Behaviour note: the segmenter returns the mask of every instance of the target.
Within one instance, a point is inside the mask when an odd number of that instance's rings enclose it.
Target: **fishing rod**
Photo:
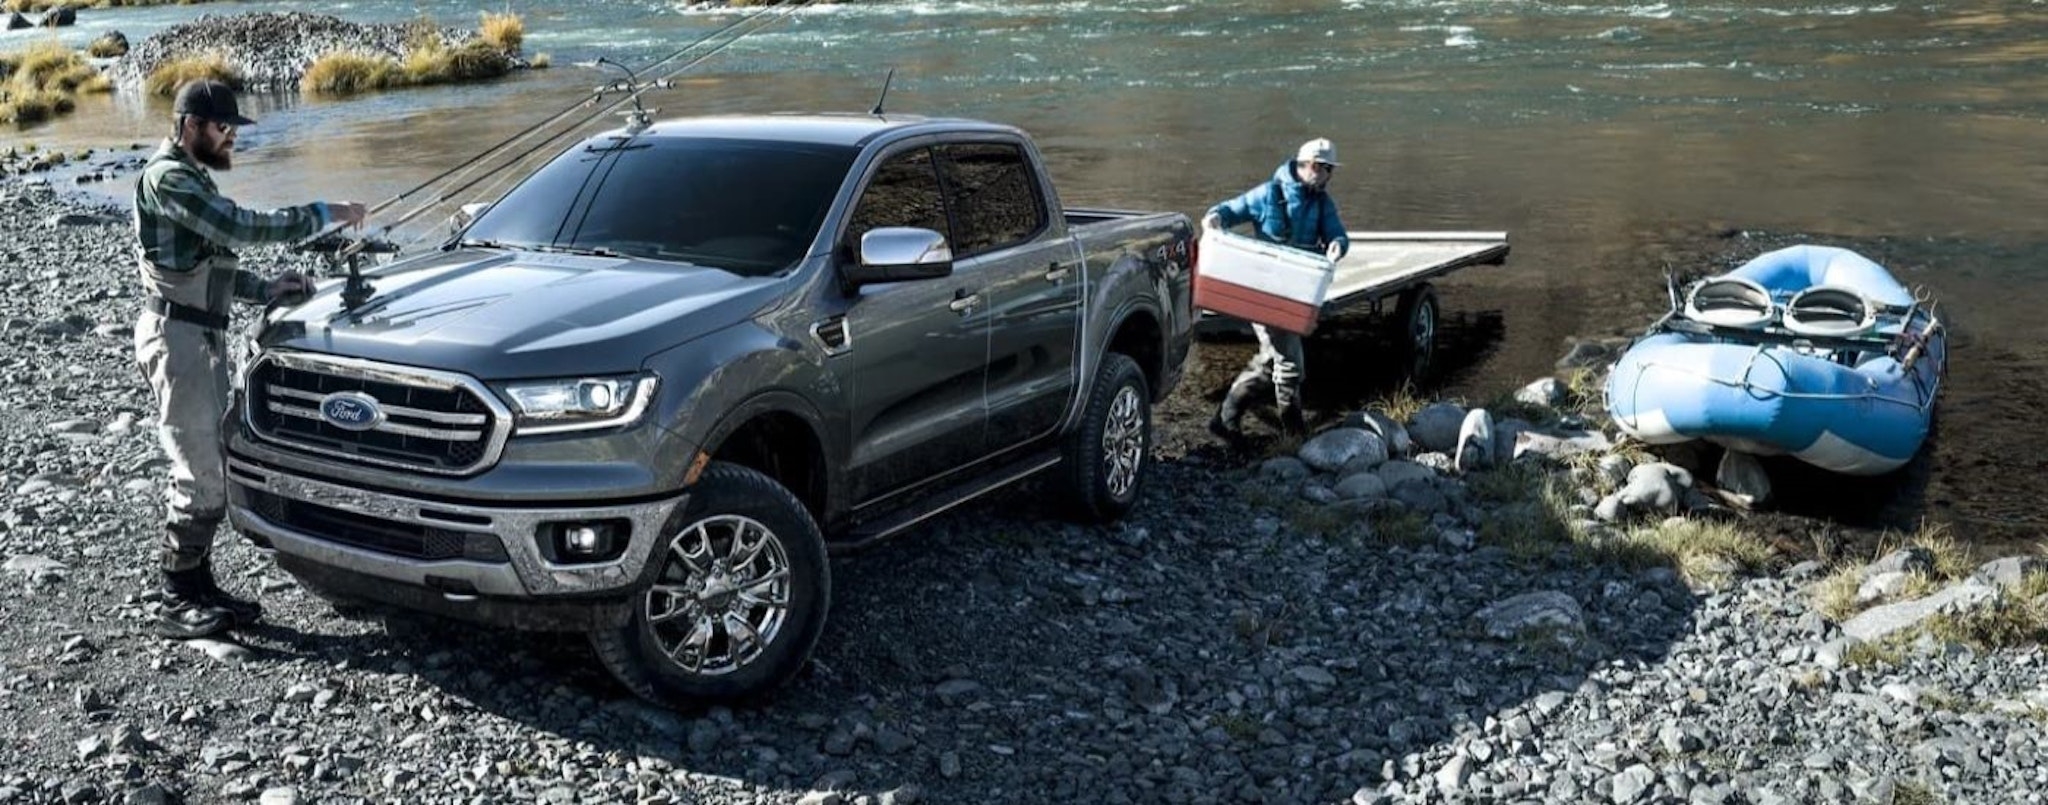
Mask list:
[[[506,149],[602,98],[606,92],[619,90],[614,82],[595,89],[592,97],[581,100],[485,149],[474,156],[406,190],[368,208],[367,215],[375,215],[449,178],[472,168]],[[775,18],[735,35],[654,83],[666,87],[673,78],[748,35],[786,18],[816,0],[803,0],[796,4],[781,6],[764,6],[675,50],[643,68],[640,72],[656,69],[703,45],[772,13]],[[501,165],[498,170],[514,165],[537,150],[630,100],[637,105],[640,94],[654,86],[639,87],[626,98],[588,116]],[[478,183],[472,181],[453,191],[443,194],[381,229],[385,233]],[[314,243],[340,233],[347,225],[336,221],[296,245],[302,251]],[[362,249],[358,247],[337,252],[341,258]],[[636,72],[610,61],[635,77]],[[357,240],[360,245],[368,238]]]
[[[750,35],[784,20],[802,8],[813,4],[817,0],[803,0],[797,3],[776,7],[783,10],[773,17],[735,35],[693,58],[661,78],[650,81],[640,81],[638,73],[614,62],[607,62],[627,72],[628,78],[623,82],[615,81],[598,88],[590,103],[611,92],[626,92],[625,96],[589,114],[579,121],[528,147],[499,166],[498,170],[510,167],[595,120],[612,113],[629,103],[634,105],[636,111],[627,113],[644,122],[648,113],[641,104],[641,97],[650,90],[672,86],[674,79]],[[491,174],[487,173],[441,193],[381,228],[385,232],[402,225],[486,180]],[[762,13],[757,12],[742,22],[750,22]]]

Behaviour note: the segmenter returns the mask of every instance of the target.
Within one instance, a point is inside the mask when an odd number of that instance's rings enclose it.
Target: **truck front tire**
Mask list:
[[[589,639],[606,668],[634,694],[668,707],[744,700],[781,685],[796,674],[809,655],[823,629],[830,598],[830,576],[823,539],[812,516],[788,490],[763,473],[738,465],[713,461],[689,494],[688,503],[671,521],[649,561],[661,563],[651,586],[634,597],[631,617],[623,628],[593,632]]]
[[[1066,436],[1059,483],[1068,506],[1076,518],[1088,522],[1107,522],[1123,517],[1135,503],[1151,458],[1151,399],[1145,374],[1133,359],[1120,353],[1106,353],[1101,360],[1081,422]]]

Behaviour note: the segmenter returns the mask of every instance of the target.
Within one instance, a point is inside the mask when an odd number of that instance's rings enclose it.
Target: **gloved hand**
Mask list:
[[[1205,229],[1215,231],[1221,231],[1223,228],[1221,219],[1218,214],[1212,212],[1205,215],[1201,220],[1201,226]]]
[[[267,283],[265,289],[265,300],[272,304],[280,304],[289,306],[303,303],[313,295],[315,288],[313,281],[296,270],[288,270]]]

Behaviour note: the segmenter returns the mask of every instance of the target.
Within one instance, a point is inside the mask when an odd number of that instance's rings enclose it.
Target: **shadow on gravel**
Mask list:
[[[1692,595],[1669,568],[1597,563],[1569,550],[1445,549],[1387,518],[1370,530],[1260,492],[1233,486],[1247,475],[1189,459],[1158,464],[1137,512],[1119,526],[1083,527],[1022,513],[1044,509],[1035,486],[969,508],[868,552],[835,561],[833,617],[811,665],[790,686],[751,708],[676,714],[641,706],[608,679],[578,638],[485,632],[435,621],[391,620],[387,634],[342,638],[278,633],[290,650],[425,680],[468,707],[510,721],[465,720],[491,741],[546,742],[560,739],[659,773],[655,782],[700,798],[724,785],[786,798],[819,788],[876,795],[914,785],[932,802],[1338,802],[1393,775],[1430,784],[1457,754],[1474,768],[1538,750],[1548,716],[1597,668],[1654,661],[1691,629]],[[1501,600],[1532,592],[1557,592],[1581,608],[1583,629],[1540,629],[1505,639],[1488,636],[1474,613]]]

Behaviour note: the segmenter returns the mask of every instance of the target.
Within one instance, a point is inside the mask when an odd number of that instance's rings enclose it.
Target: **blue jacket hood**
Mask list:
[[[1253,223],[1257,238],[1310,251],[1322,252],[1332,243],[1342,244],[1342,252],[1348,252],[1348,239],[1334,200],[1325,189],[1317,189],[1299,180],[1294,171],[1292,161],[1281,164],[1267,181],[1230,200],[1221,203],[1209,210],[1219,216],[1226,228],[1242,223]]]

